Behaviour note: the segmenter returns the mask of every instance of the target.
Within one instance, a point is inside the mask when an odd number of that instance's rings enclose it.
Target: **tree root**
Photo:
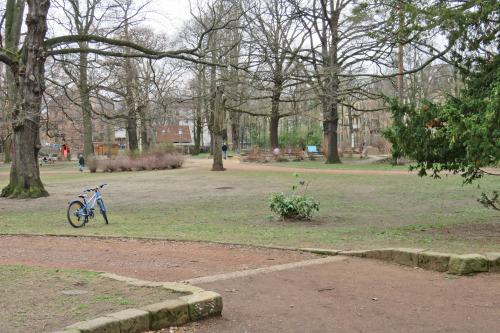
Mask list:
[[[42,186],[34,185],[27,189],[26,189],[21,186],[13,186],[10,184],[3,188],[0,197],[6,197],[10,199],[20,199],[33,198],[46,197],[50,195]]]

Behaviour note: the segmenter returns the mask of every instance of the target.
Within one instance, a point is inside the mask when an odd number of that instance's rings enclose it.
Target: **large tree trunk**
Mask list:
[[[330,107],[328,119],[329,128],[328,129],[328,151],[327,158],[325,164],[340,164],[341,162],[338,154],[337,141],[338,116],[337,111],[337,103],[333,103]]]
[[[202,131],[203,131],[201,114],[200,109],[198,112],[197,110],[197,115],[195,121],[195,140],[194,147],[192,155],[195,156],[199,155],[199,151],[201,139]]]
[[[337,143],[337,136],[338,118],[336,118],[331,121],[330,122],[329,134],[328,139],[328,156],[326,162],[326,164],[340,164],[341,162],[338,154]]]
[[[88,53],[80,53],[80,66],[79,71],[80,79],[78,85],[79,93],[80,97],[80,101],[82,108],[84,143],[84,158],[87,159],[94,155],[93,137],[92,114],[92,106],[90,102],[89,90],[88,83]],[[86,42],[83,42],[79,43],[80,47],[84,48],[88,47]]]
[[[5,29],[4,33],[5,37],[5,48],[9,51],[14,53],[19,51],[18,50],[25,6],[25,2],[18,1],[14,3],[10,1],[14,8],[10,8],[6,14],[5,12]],[[6,124],[5,128],[7,132],[3,135],[13,135],[10,130],[8,125],[15,106],[17,102],[19,86],[11,67],[5,66],[7,82],[7,98],[5,102],[6,113],[5,118]],[[12,137],[7,139],[4,163],[11,163],[12,161],[10,151],[12,141]]]
[[[280,118],[275,116],[271,116],[270,121],[270,139],[271,149],[278,147],[278,130],[279,120]]]
[[[141,148],[142,150],[146,150],[149,148],[147,119],[146,118],[146,112],[147,108],[145,107],[141,107],[141,109],[139,113],[141,118]]]
[[[129,148],[132,151],[138,149],[137,125],[137,122],[135,116],[135,108],[131,108],[133,109],[129,109],[129,112],[127,120],[127,124],[126,128],[128,140]]]
[[[231,120],[231,128],[232,146],[232,150],[237,150],[241,149],[240,141],[241,133],[240,122],[241,114],[233,112],[230,116]]]
[[[348,114],[349,128],[349,132],[348,137],[349,147],[353,148],[352,145],[352,138],[354,133],[353,122],[352,110],[351,107],[348,107]]]
[[[12,161],[10,151],[11,144],[13,139],[9,138],[4,141],[5,143],[4,149],[5,148],[4,164],[10,164]]]
[[[404,69],[403,65],[404,59],[404,46],[401,44],[399,44],[398,61],[398,74],[399,72],[398,79],[398,100],[401,104],[404,100],[404,86],[403,75]]]
[[[137,122],[136,109],[136,105],[134,93],[133,88],[133,76],[132,65],[129,58],[125,59],[126,81],[126,99],[127,115],[128,115],[126,128],[129,142],[129,149],[132,151],[138,149]]]
[[[213,130],[214,140],[213,162],[212,171],[224,171],[225,169],[223,166],[222,148],[223,142],[223,133],[225,128],[224,123],[224,113],[226,98],[224,94],[224,85],[218,86],[212,97],[214,101],[214,126]]]
[[[202,88],[204,88],[204,67],[201,67],[197,75],[197,88],[196,92],[197,98],[196,109],[196,113],[194,121],[195,128],[194,131],[195,137],[194,148],[192,153],[193,157],[199,155],[200,147],[200,143],[203,129],[202,124]]]
[[[278,129],[280,116],[279,113],[280,101],[281,93],[281,89],[282,81],[274,81],[275,88],[273,92],[272,101],[271,111],[270,124],[270,141],[271,149],[278,147]]]
[[[210,114],[209,129],[211,137],[211,155],[214,155],[214,152],[216,148],[215,145],[215,136],[214,132],[215,124],[215,102],[216,102],[214,97],[213,96],[210,100]],[[210,91],[214,93],[215,95],[216,91],[216,69],[214,65],[210,69]],[[214,63],[217,59],[215,52],[212,52],[212,60]],[[215,160],[215,155],[214,158]]]
[[[50,4],[49,0],[27,0],[29,8],[26,20],[28,29],[25,41],[23,54],[19,62],[12,65],[12,71],[16,77],[16,83],[19,87],[17,101],[13,111],[12,123],[14,132],[12,162],[9,185],[2,190],[1,196],[13,198],[34,198],[48,195],[41,182],[38,161],[38,152],[41,147],[39,137],[39,132],[42,96],[45,89],[44,78],[44,65],[45,59],[43,42],[47,28],[46,22],[47,14]]]

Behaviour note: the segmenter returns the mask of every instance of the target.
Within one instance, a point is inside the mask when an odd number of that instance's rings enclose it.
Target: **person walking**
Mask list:
[[[224,143],[222,147],[223,155],[223,159],[226,160],[227,154],[227,145],[224,141]]]
[[[80,155],[79,160],[79,171],[82,172],[83,172],[84,163],[84,159],[83,155]]]

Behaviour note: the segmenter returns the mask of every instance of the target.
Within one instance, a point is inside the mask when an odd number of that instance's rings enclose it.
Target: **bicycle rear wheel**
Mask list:
[[[79,228],[83,226],[86,222],[88,218],[86,209],[84,209],[84,204],[79,201],[74,201],[69,204],[69,205],[67,213],[68,220],[71,226],[75,228]]]
[[[104,204],[100,198],[97,200],[98,206],[99,204],[100,211],[103,216],[103,217],[105,221],[107,225],[108,223],[108,221],[105,208]]]

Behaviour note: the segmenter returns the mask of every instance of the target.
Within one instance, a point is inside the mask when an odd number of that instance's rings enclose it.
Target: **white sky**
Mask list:
[[[183,23],[191,18],[190,10],[189,5],[189,0],[158,0],[158,6],[157,10],[165,16],[156,20],[160,22],[158,22],[166,32],[170,35],[182,26]]]

